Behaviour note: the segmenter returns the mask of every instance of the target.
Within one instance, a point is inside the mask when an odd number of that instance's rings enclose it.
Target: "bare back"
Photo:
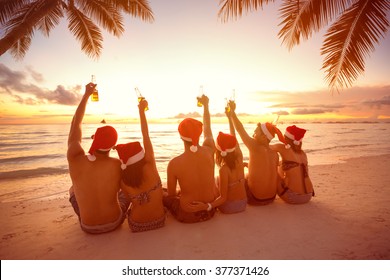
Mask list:
[[[220,178],[222,174],[226,174],[227,179],[226,181],[227,185],[226,187],[227,191],[227,195],[226,200],[229,201],[241,200],[246,199],[245,182],[241,179],[245,178],[244,165],[242,161],[238,161],[236,162],[236,166],[234,169],[230,169],[227,165],[222,166],[220,170]],[[222,189],[221,192],[222,194]]]
[[[247,178],[249,187],[255,197],[261,199],[272,198],[276,194],[278,182],[279,181],[277,168],[278,164],[278,156],[276,152],[271,150],[267,147],[263,146],[259,144],[256,145],[252,144],[249,148],[249,158],[248,171]]]
[[[216,197],[216,188],[214,176],[214,163],[213,152],[207,147],[199,146],[196,154],[188,150],[171,160],[168,166],[168,190],[172,190],[172,186],[176,187],[176,182],[178,182],[180,187],[180,204],[183,209],[189,209],[185,206],[195,201],[207,203],[213,201]]]
[[[73,187],[80,210],[80,216],[83,223],[90,226],[105,224],[116,221],[121,214],[121,210],[118,202],[117,195],[120,188],[121,173],[120,162],[118,159],[108,157],[107,155],[97,155],[96,160],[92,162],[85,156],[79,156],[69,161],[69,171],[73,183]]]
[[[283,162],[292,162],[297,164],[292,166],[294,167],[283,170],[281,167],[280,173],[283,180],[285,184],[288,188],[296,193],[303,194],[313,192],[313,185],[309,176],[308,167],[308,161],[306,153],[302,150],[299,152],[294,152],[293,148],[287,149],[283,145],[275,145],[276,149],[281,155]],[[304,173],[302,168],[305,168]]]
[[[143,173],[147,176],[144,175],[142,184],[137,188],[132,187],[126,185],[122,180],[122,188],[131,198],[132,204],[130,214],[131,219],[136,222],[143,223],[155,220],[162,217],[164,214],[164,207],[162,202],[163,198],[163,195],[160,178],[157,170],[154,161],[152,162],[147,162],[143,167]],[[138,197],[144,193],[148,196],[149,200],[140,204]]]

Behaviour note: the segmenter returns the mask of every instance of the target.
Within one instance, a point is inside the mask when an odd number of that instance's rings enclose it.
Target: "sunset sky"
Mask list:
[[[210,110],[212,114],[223,113],[225,98],[229,98],[234,88],[237,105],[237,112],[249,114],[262,121],[273,120],[278,112],[285,120],[297,120],[346,119],[357,118],[366,120],[390,118],[390,34],[376,46],[376,50],[366,61],[366,72],[347,90],[331,93],[324,79],[320,50],[325,30],[290,51],[285,47],[277,36],[280,22],[278,11],[280,0],[268,5],[262,10],[246,14],[240,19],[223,24],[217,17],[219,0],[164,1],[150,0],[155,19],[154,23],[146,23],[128,16],[125,23],[125,32],[119,39],[104,32],[103,52],[99,60],[93,60],[81,51],[80,43],[72,36],[64,20],[47,38],[37,32],[28,52],[22,61],[16,61],[7,53],[0,57],[0,124],[17,123],[33,123],[70,122],[84,89],[92,74],[96,75],[100,99],[97,103],[89,102],[85,122],[94,122],[103,118],[109,121],[126,121],[137,116],[137,101],[134,88],[138,87],[149,102],[148,119],[172,118],[182,113],[203,112],[195,105],[201,84],[210,99]]]

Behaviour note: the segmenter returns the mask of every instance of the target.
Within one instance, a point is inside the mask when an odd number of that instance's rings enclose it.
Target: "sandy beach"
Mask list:
[[[390,155],[350,159],[345,163],[331,165],[311,166],[310,175],[316,187],[316,197],[307,205],[288,205],[278,198],[273,204],[262,207],[248,206],[247,211],[239,214],[227,215],[219,213],[211,221],[195,224],[181,224],[168,215],[166,226],[158,230],[140,233],[131,233],[126,222],[117,231],[101,235],[90,235],[81,231],[75,214],[68,201],[67,192],[70,180],[68,175],[61,175],[37,178],[0,181],[1,236],[0,245],[0,259],[5,260],[75,260],[84,259],[121,260],[125,259],[150,260],[192,260],[196,259],[215,260],[235,259],[264,260],[390,260],[390,172]],[[19,188],[24,191],[15,191],[15,186]]]

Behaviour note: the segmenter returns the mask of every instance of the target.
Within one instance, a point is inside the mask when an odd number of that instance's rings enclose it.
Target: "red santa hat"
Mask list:
[[[178,130],[181,137],[184,141],[191,142],[193,146],[189,147],[192,152],[197,152],[199,141],[200,135],[202,134],[203,128],[203,124],[199,121],[192,118],[185,118],[179,125]]]
[[[266,123],[261,123],[260,126],[262,131],[266,136],[269,141],[271,141],[275,136],[276,133],[280,142],[285,143],[285,141],[284,137],[282,133],[274,124],[268,122]]]
[[[221,152],[221,156],[224,157],[228,154],[226,153],[233,152],[235,149],[237,144],[237,140],[235,136],[230,134],[226,134],[222,132],[219,132],[219,133],[216,140],[216,148]]]
[[[122,164],[121,166],[122,170],[126,169],[126,167],[139,161],[143,159],[145,155],[144,149],[142,147],[140,143],[141,142],[135,141],[137,142],[132,142],[124,144],[118,144],[115,148],[117,151]]]
[[[95,133],[92,137],[93,141],[89,151],[88,159],[91,161],[97,160],[94,154],[96,150],[103,151],[108,151],[112,149],[115,145],[117,141],[118,135],[116,130],[111,126],[104,126],[98,128]]]
[[[295,145],[300,145],[301,142],[306,132],[307,131],[294,125],[286,128],[285,135],[288,138],[292,140]]]

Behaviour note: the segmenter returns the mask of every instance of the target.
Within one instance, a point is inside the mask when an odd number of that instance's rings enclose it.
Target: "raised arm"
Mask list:
[[[230,113],[231,118],[234,125],[235,129],[240,136],[245,145],[249,148],[252,144],[253,146],[254,139],[246,132],[244,127],[238,118],[235,111],[236,107],[236,105],[234,101],[229,101]]]
[[[214,139],[212,134],[211,125],[211,120],[209,110],[209,99],[207,96],[203,95],[200,97],[200,101],[202,102],[204,110],[203,117],[204,135],[204,139],[203,146],[205,146],[210,147],[214,152],[215,146]]]
[[[229,128],[230,134],[236,136],[234,124],[232,118],[232,111],[230,110],[225,110],[225,113],[228,119],[229,124]],[[241,161],[243,160],[243,155],[239,144],[237,140],[237,142],[235,151],[238,157],[238,160]]]
[[[68,160],[72,160],[80,155],[84,155],[85,153],[81,145],[82,133],[82,129],[81,127],[83,118],[84,118],[86,107],[88,100],[89,96],[91,95],[95,88],[96,84],[90,83],[85,86],[85,92],[79,104],[73,117],[68,138],[68,147],[67,156]]]
[[[140,120],[141,130],[143,138],[143,143],[145,151],[145,159],[149,161],[155,161],[153,147],[150,138],[149,134],[148,125],[146,117],[145,110],[148,106],[148,102],[144,99],[138,104],[139,110]]]
[[[285,145],[283,144],[278,143],[276,144],[269,145],[269,147],[270,149],[275,151],[281,153],[285,150]]]

